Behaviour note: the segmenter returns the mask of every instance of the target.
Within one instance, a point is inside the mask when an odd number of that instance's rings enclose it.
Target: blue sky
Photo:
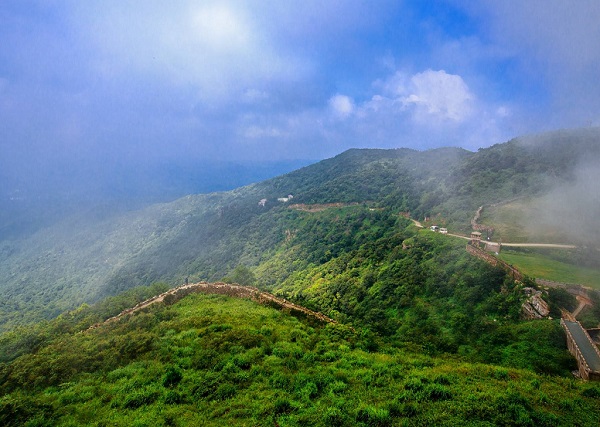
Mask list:
[[[327,158],[353,147],[428,149],[443,146],[460,146],[473,151],[524,134],[556,129],[600,125],[600,2],[595,0],[498,0],[378,1],[292,0],[228,1],[2,0],[0,8],[0,179],[27,171],[51,171],[74,164],[134,167],[155,162],[253,161]]]

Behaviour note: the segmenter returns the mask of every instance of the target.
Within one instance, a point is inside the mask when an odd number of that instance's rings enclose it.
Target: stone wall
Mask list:
[[[194,293],[216,294],[239,298],[251,299],[259,303],[275,306],[281,309],[289,310],[292,313],[302,313],[302,315],[322,322],[331,323],[338,323],[334,320],[321,313],[316,312],[266,292],[262,292],[258,288],[249,286],[244,286],[236,284],[199,282],[200,283],[187,284],[171,289],[168,291],[144,301],[131,308],[127,309],[103,322],[108,323],[116,321],[123,317],[144,309],[156,303],[173,304],[188,295]],[[89,329],[95,329],[103,324],[99,323],[91,326]]]
[[[508,273],[512,276],[513,280],[519,281],[523,281],[523,277],[522,273],[515,268],[505,262],[494,256],[478,248],[471,244],[468,244],[466,248],[469,253],[485,261],[494,266],[500,266]]]
[[[582,379],[587,380],[593,380],[595,381],[600,380],[600,372],[592,371],[585,359],[576,341],[571,333],[569,329],[566,325],[564,319],[561,319],[561,325],[566,333],[567,339],[567,346],[571,354],[576,358],[578,365],[578,369],[579,375]],[[586,331],[587,338],[591,341],[596,353],[600,354],[597,347],[593,343]],[[575,321],[581,328],[585,331],[579,322]]]

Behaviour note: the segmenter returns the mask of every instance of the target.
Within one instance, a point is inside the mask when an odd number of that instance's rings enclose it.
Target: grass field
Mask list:
[[[585,285],[596,289],[600,289],[600,270],[582,267],[554,260],[546,256],[536,253],[529,253],[527,254],[508,251],[504,251],[500,254],[500,258],[506,262],[516,267],[525,274],[532,277],[539,278],[566,283],[572,283]]]

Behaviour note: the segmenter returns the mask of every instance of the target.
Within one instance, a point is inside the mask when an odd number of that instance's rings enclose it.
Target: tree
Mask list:
[[[230,275],[223,278],[222,281],[229,283],[235,283],[246,286],[252,286],[256,282],[256,278],[253,272],[249,268],[244,265],[239,264]]]

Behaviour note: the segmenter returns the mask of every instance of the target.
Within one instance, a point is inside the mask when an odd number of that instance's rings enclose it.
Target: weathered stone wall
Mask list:
[[[468,244],[466,248],[469,253],[485,261],[494,266],[500,266],[511,275],[514,280],[519,281],[523,281],[523,277],[522,273],[515,268],[505,262],[494,256],[470,244]]]
[[[118,320],[122,317],[143,309],[153,304],[162,302],[166,304],[172,304],[192,293],[200,293],[226,295],[232,297],[250,299],[262,304],[273,305],[280,308],[288,310],[293,313],[301,313],[306,316],[327,323],[338,323],[333,319],[329,318],[321,313],[313,311],[266,292],[263,292],[254,287],[235,284],[199,282],[194,284],[188,284],[174,288],[168,291],[144,301],[131,308],[125,310],[115,316],[108,319],[103,323],[109,323]],[[103,325],[100,323],[92,326],[88,329],[93,329]]]

